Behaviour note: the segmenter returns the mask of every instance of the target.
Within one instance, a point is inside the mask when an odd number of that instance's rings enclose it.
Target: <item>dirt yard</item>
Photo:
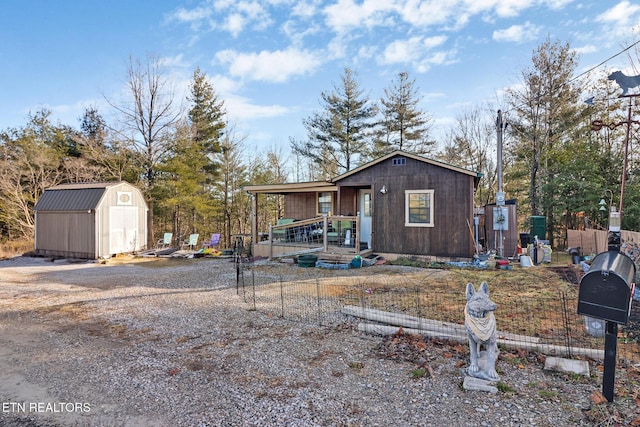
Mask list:
[[[639,425],[640,366],[619,365],[616,378],[616,400],[612,405],[598,401],[601,377],[598,363],[591,363],[592,375],[588,378],[543,371],[543,356],[525,352],[502,352],[497,366],[501,379],[498,395],[462,390],[460,386],[469,351],[465,345],[406,337],[379,337],[358,333],[346,325],[326,328],[283,320],[269,314],[252,310],[235,294],[235,267],[228,259],[116,259],[103,264],[21,257],[0,261],[0,426],[281,426],[450,425],[454,426],[540,425]],[[298,266],[257,266],[258,274],[295,278]],[[404,275],[420,271],[382,266],[375,274]],[[456,272],[466,281],[473,272]],[[483,280],[486,272],[470,279]],[[362,274],[351,270],[344,274]]]

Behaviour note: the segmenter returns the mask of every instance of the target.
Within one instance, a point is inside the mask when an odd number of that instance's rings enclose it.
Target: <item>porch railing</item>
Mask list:
[[[280,225],[270,225],[268,241],[270,246],[269,253],[269,258],[286,256],[310,252],[329,252],[338,250],[342,253],[352,253],[356,254],[360,252],[360,222],[358,216],[322,216],[303,220]],[[278,247],[285,250],[273,250]]]

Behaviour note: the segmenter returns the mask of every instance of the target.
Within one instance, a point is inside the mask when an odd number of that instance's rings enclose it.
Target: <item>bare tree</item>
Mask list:
[[[161,64],[158,58],[154,56],[149,56],[144,63],[137,59],[129,58],[126,86],[129,99],[120,104],[107,100],[123,117],[123,127],[122,132],[128,137],[133,149],[141,155],[144,173],[144,191],[149,207],[147,244],[152,245],[154,241],[153,230],[154,187],[156,183],[157,167],[165,153],[168,136],[182,113],[180,108],[174,106],[174,92],[168,85],[168,76],[162,73]]]
[[[482,173],[484,178],[483,183],[476,193],[476,201],[481,205],[488,203],[490,195],[496,192],[494,187],[496,174],[496,159],[491,156],[494,154],[496,137],[495,126],[493,122],[495,118],[491,115],[483,113],[483,109],[478,106],[462,109],[456,116],[456,124],[446,138],[445,146],[438,156],[444,162]]]

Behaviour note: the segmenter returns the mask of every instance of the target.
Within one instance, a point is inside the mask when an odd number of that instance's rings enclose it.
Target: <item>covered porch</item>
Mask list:
[[[325,215],[307,219],[283,222],[279,225],[270,225],[267,238],[252,245],[252,252],[254,256],[261,256],[270,258],[280,258],[312,253],[328,259],[334,257],[345,256],[364,255],[371,252],[366,242],[360,242],[360,221],[358,216],[344,216]]]
[[[368,254],[372,249],[370,186],[358,188],[340,186],[330,182],[299,183],[257,185],[244,187],[252,195],[251,250],[253,255],[271,258],[281,258],[313,253],[324,259],[342,255],[349,256]],[[268,195],[275,196],[282,196],[282,202],[277,209],[277,218],[275,222],[270,215],[265,215],[264,209],[274,208],[265,203]],[[363,213],[358,199],[366,191],[368,203],[363,224]]]

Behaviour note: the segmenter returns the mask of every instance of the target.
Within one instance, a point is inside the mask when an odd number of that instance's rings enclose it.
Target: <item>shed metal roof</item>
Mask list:
[[[79,211],[95,209],[109,187],[121,184],[123,182],[99,182],[97,183],[84,183],[64,184],[46,189],[34,207],[35,211]]]

